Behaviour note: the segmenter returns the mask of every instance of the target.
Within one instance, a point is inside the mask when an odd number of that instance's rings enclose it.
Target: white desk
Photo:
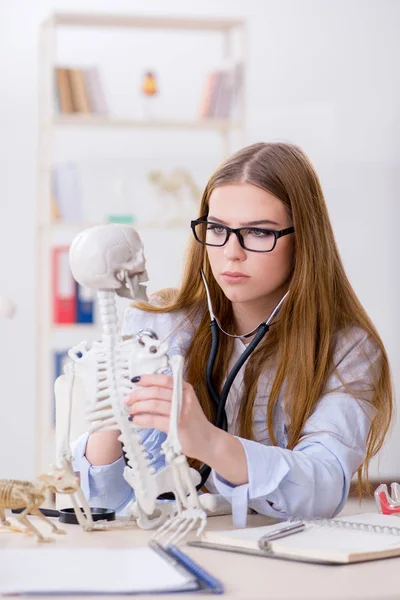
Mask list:
[[[324,566],[301,563],[191,547],[183,544],[182,550],[224,583],[226,592],[224,598],[251,600],[372,600],[400,599],[400,586],[398,576],[400,569],[400,558],[395,558],[345,566]],[[58,548],[98,547],[117,548],[126,548],[146,544],[153,533],[137,529],[84,533],[77,525],[60,525],[68,531],[68,535],[54,536],[46,526],[38,525],[38,520],[31,517],[34,523],[42,531],[57,538],[50,546],[56,552]],[[0,536],[0,548],[28,548],[39,546],[34,538],[17,533],[1,531]],[[208,529],[227,529],[231,527],[231,517],[220,517],[208,518]],[[259,515],[249,516],[249,526],[261,526],[268,522],[267,518]],[[180,595],[156,596],[160,598],[193,600],[194,594],[178,594]],[[148,600],[150,596],[136,596],[134,597]],[[49,595],[42,600],[50,600]],[[21,576],[24,570],[21,564]],[[122,596],[114,596],[120,600]]]

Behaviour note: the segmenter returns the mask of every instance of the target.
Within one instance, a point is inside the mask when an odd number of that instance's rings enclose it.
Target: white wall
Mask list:
[[[399,46],[397,26],[400,20],[400,4],[395,0],[282,0],[278,2],[253,0],[187,2],[183,0],[115,0],[111,2],[103,0],[36,0],[3,0],[0,4],[0,293],[12,294],[18,304],[18,314],[13,322],[0,321],[0,357],[2,388],[0,428],[0,477],[32,477],[34,473],[34,393],[35,387],[34,290],[35,275],[33,222],[35,217],[37,140],[37,56],[39,23],[53,10],[102,11],[246,17],[249,27],[249,56],[246,143],[262,140],[289,140],[302,146],[310,156],[320,174],[340,249],[352,283],[382,336],[391,359],[396,387],[400,390],[400,326],[396,309],[399,304],[400,294],[397,192],[399,181],[399,135],[400,75],[398,67]],[[391,442],[380,460],[379,473],[381,477],[400,477],[400,429],[396,428]],[[195,139],[184,149],[206,169],[218,156],[215,139]],[[130,136],[119,140],[114,156],[139,156],[142,150]],[[179,156],[179,140],[162,138],[143,144],[144,154],[152,148],[171,149]],[[183,68],[188,57],[178,42],[168,49]],[[104,60],[113,61],[112,46],[104,54]],[[375,460],[373,475],[378,477],[378,464]],[[212,50],[205,48],[208,59]]]

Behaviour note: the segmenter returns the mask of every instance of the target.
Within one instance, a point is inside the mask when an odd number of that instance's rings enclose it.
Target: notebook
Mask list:
[[[396,516],[369,513],[334,519],[321,519],[297,521],[303,529],[294,533],[274,539],[274,532],[289,524],[293,525],[293,520],[262,527],[221,531],[204,531],[200,542],[191,542],[190,545],[239,552],[284,559],[327,564],[347,564],[396,556],[400,556],[400,518]]]
[[[152,541],[149,546],[126,549],[83,548],[65,549],[54,546],[50,549],[39,547],[27,549],[8,549],[0,550],[0,595],[17,594],[110,594],[114,595],[119,594],[199,592],[223,593],[223,585],[175,546],[163,547]]]

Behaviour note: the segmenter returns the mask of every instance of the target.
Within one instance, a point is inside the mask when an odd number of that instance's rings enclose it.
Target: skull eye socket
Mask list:
[[[157,353],[157,347],[153,345],[153,347],[152,345],[149,349],[150,353],[154,353],[153,354]]]
[[[144,347],[145,345],[145,343],[141,337],[139,337],[138,342],[140,345]]]

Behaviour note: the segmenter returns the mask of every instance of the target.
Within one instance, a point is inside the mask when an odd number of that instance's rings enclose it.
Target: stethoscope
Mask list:
[[[201,269],[201,273],[206,293],[208,309],[211,318],[210,325],[212,337],[211,348],[206,368],[206,378],[207,388],[216,408],[216,417],[214,425],[227,432],[228,424],[225,409],[226,402],[233,383],[239,371],[270,329],[270,324],[279,312],[284,301],[290,292],[287,291],[266,321],[261,322],[258,326],[248,333],[241,335],[230,334],[223,329],[218,319],[215,315],[213,309],[210,292],[204,272]],[[246,347],[230,371],[224,384],[221,394],[218,394],[213,383],[213,371],[219,346],[219,331],[232,338],[239,339],[245,339],[254,336],[252,340]],[[201,476],[201,480],[195,489],[199,490],[204,486],[211,472],[211,467],[205,464],[198,470]],[[174,499],[173,493],[166,493],[159,497],[163,499]]]
[[[270,324],[279,312],[284,301],[288,295],[289,291],[285,293],[266,321],[261,322],[258,326],[248,333],[240,335],[230,334],[223,329],[218,319],[215,315],[213,309],[210,292],[204,272],[201,269],[201,274],[205,288],[208,308],[211,320],[210,325],[212,337],[212,341],[210,353],[207,363],[206,372],[206,378],[207,388],[212,399],[216,407],[216,413],[215,426],[227,432],[228,424],[225,409],[226,402],[233,383],[239,371],[250,356],[268,332],[270,328]],[[219,345],[219,331],[232,338],[239,339],[245,339],[254,336],[252,340],[246,347],[230,371],[224,384],[220,396],[213,383],[213,371]],[[197,487],[198,491],[206,482],[212,469],[207,465],[203,465],[200,469],[201,481]]]

